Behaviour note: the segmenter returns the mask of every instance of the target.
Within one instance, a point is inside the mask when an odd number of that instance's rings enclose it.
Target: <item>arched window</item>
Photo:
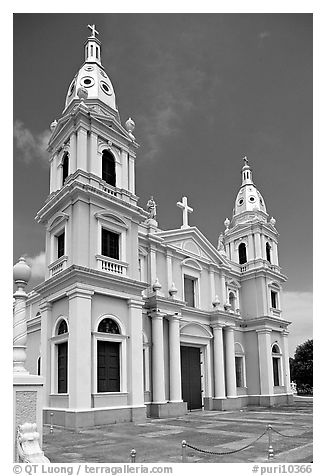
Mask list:
[[[246,386],[246,382],[245,361],[245,354],[242,345],[236,341],[235,346],[235,359],[236,381],[236,387],[241,388]]]
[[[230,292],[229,295],[229,304],[231,305],[231,309],[234,311],[235,311],[236,305],[236,298],[233,292]]]
[[[104,150],[102,154],[102,179],[107,183],[115,187],[116,185],[116,180],[115,161],[114,156],[108,150]]]
[[[120,392],[120,342],[112,340],[103,340],[97,340],[97,392]],[[120,330],[118,325],[112,318],[105,318],[99,323],[98,332],[109,334],[120,334]]]
[[[266,246],[266,256],[267,262],[268,260],[271,264],[271,246],[267,241]]]
[[[246,245],[245,243],[240,243],[238,250],[239,258],[239,263],[242,264],[243,264],[247,262],[247,258]]]
[[[120,330],[118,325],[113,319],[109,318],[104,318],[100,323],[98,327],[98,332],[108,333],[113,334],[120,334]]]
[[[68,327],[66,322],[63,318],[59,323],[58,328],[57,334],[59,335],[64,334],[68,332]]]
[[[272,349],[272,354],[273,374],[273,382],[274,386],[280,386],[281,384],[281,352],[279,347],[277,344],[273,344]]]
[[[65,181],[68,176],[69,170],[69,155],[67,151],[64,155],[62,163],[62,185],[64,185]]]

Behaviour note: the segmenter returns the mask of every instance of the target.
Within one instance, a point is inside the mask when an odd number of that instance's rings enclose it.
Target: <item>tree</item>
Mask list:
[[[297,346],[294,358],[290,358],[290,368],[291,378],[297,385],[298,393],[301,389],[305,393],[312,391],[313,383],[313,340],[311,339],[298,346]]]

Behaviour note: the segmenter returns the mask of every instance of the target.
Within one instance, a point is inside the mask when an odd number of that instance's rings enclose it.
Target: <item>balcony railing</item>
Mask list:
[[[125,275],[127,274],[127,270],[128,264],[124,262],[108,257],[101,255],[97,255],[96,257],[98,265],[98,269],[112,274]]]
[[[52,263],[48,266],[50,274],[51,277],[61,272],[65,269],[66,269],[68,257],[64,255]]]

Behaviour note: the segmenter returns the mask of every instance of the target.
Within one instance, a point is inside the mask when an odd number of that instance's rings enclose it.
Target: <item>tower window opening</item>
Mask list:
[[[267,241],[266,246],[266,258],[269,263],[271,263],[271,246]]]
[[[271,291],[271,304],[272,308],[277,309],[277,292],[273,291]]]
[[[196,282],[196,278],[195,278],[188,276],[184,276],[184,299],[187,303],[187,306],[191,307],[195,307],[196,304],[195,300]]]
[[[68,176],[69,170],[69,154],[66,152],[63,159],[62,164],[62,185],[64,185],[65,181]]]
[[[239,258],[239,264],[243,264],[247,262],[247,258],[246,245],[245,243],[240,243],[238,250]]]
[[[57,257],[58,259],[65,254],[65,232],[62,232],[61,234],[57,236]]]
[[[93,55],[93,45],[91,45],[90,48],[90,53],[92,57]]]
[[[104,228],[102,228],[102,245],[101,254],[104,256],[111,257],[111,258],[119,260],[119,234],[110,231]]]
[[[115,161],[114,157],[111,152],[107,151],[109,150],[104,150],[102,156],[102,179],[110,185],[111,185],[115,187],[116,185],[116,178]]]
[[[231,309],[234,311],[235,311],[236,305],[236,298],[233,292],[230,292],[229,295],[229,304],[231,305]]]
[[[96,46],[96,56],[97,60],[99,57],[98,53],[98,49]]]

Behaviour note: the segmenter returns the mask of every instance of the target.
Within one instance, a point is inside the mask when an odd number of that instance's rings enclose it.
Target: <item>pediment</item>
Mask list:
[[[229,265],[227,261],[208,240],[196,227],[192,227],[185,229],[164,231],[156,234],[160,237],[164,239],[164,243],[174,247],[183,254],[185,259],[190,258],[200,261],[211,262],[218,264],[222,264],[229,267]]]
[[[188,323],[184,325],[183,325],[180,330],[180,334],[183,335],[199,337],[212,338],[213,336],[211,332],[202,325],[201,324],[193,323]]]

